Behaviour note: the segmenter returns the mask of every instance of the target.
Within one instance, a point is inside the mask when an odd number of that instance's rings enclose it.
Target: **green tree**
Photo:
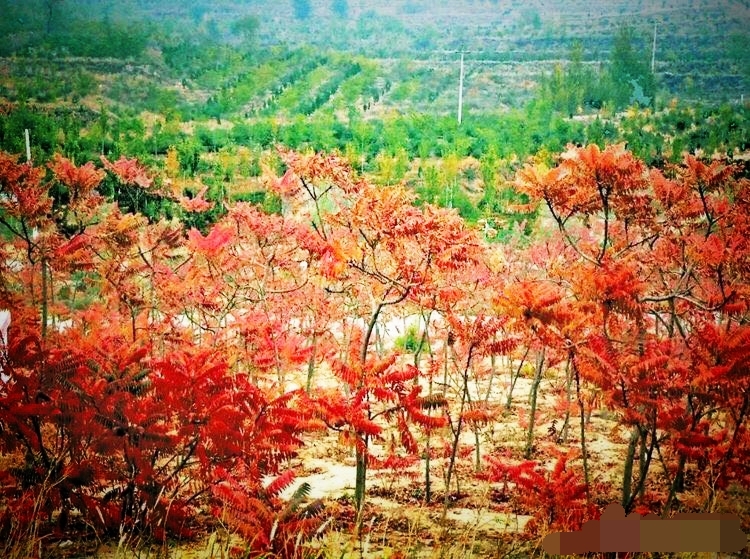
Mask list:
[[[538,10],[532,8],[528,8],[523,11],[520,18],[519,22],[522,28],[530,28],[536,31],[540,30],[542,26],[542,21]]]
[[[309,18],[312,13],[312,9],[311,4],[309,0],[292,0],[292,4],[295,17],[300,20],[304,20]]]
[[[252,15],[248,15],[237,20],[232,24],[231,29],[233,33],[241,37],[245,45],[252,45],[255,41],[258,32],[259,24],[258,18]]]
[[[727,44],[728,54],[730,59],[735,64],[743,78],[746,88],[750,83],[750,51],[747,47],[747,34],[733,33],[728,37]]]
[[[348,12],[349,8],[347,0],[333,0],[332,3],[331,8],[334,14],[338,17],[344,19],[348,18]]]
[[[63,0],[45,0],[46,18],[46,34],[49,35],[53,32],[53,24],[59,15],[58,13],[57,6],[61,4]]]
[[[556,66],[552,73],[542,81],[539,97],[542,102],[547,102],[555,110],[571,116],[586,107],[597,108],[601,107],[604,100],[598,82],[597,77],[593,70],[584,64],[584,54],[582,42],[576,40],[570,48],[567,64],[560,64]]]
[[[635,36],[631,28],[623,27],[619,31],[614,40],[609,71],[609,80],[612,87],[612,100],[619,109],[635,103],[649,105],[653,102],[655,91],[655,80],[648,63],[648,56],[644,51],[634,46]]]
[[[571,113],[582,107],[591,95],[594,82],[592,72],[584,66],[583,61],[584,53],[582,44],[580,40],[576,40],[571,47],[569,54],[569,63],[567,67],[567,76],[568,86],[570,90],[568,101],[569,112]]]
[[[176,145],[177,156],[180,168],[190,177],[194,177],[198,170],[200,162],[201,145],[193,137],[182,141]]]
[[[497,194],[497,171],[499,164],[498,157],[494,145],[490,147],[480,160],[480,169],[483,185],[483,196],[478,205],[488,213],[493,213],[495,201]]]

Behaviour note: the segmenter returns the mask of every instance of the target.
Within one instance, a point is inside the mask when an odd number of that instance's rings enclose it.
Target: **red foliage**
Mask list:
[[[191,247],[197,251],[203,252],[209,256],[226,246],[234,238],[234,232],[230,227],[217,225],[213,227],[205,237],[197,229],[191,229],[188,233],[188,237]]]
[[[505,487],[512,485],[514,498],[521,511],[532,514],[533,518],[527,524],[525,529],[528,534],[538,536],[553,532],[579,531],[585,521],[597,517],[597,508],[587,501],[586,487],[582,480],[582,473],[568,464],[573,455],[569,453],[559,455],[552,469],[548,470],[533,460],[512,464],[500,459],[488,456],[489,468],[481,477],[493,483],[502,483]]]
[[[121,181],[126,184],[135,185],[145,189],[150,188],[153,184],[153,179],[149,177],[147,169],[140,164],[136,159],[132,159],[122,156],[112,164],[106,157],[102,155],[101,160],[105,168],[116,176]]]
[[[44,168],[33,167],[30,163],[18,164],[16,156],[12,156],[4,152],[0,152],[0,191],[5,195],[0,198],[0,209],[8,215],[21,220],[31,227],[38,227],[43,224],[51,211],[53,199],[48,196],[49,185],[44,181]]]
[[[200,307],[222,309],[222,298],[235,287],[227,277],[214,274],[216,263],[236,260],[237,248],[248,241],[246,230],[223,223],[203,236],[195,231],[183,245],[184,232],[164,222],[150,225],[142,218],[99,205],[103,200],[94,191],[103,175],[89,164],[79,167],[59,156],[49,166],[59,184],[54,201],[48,194],[42,169],[16,164],[12,157],[0,153],[0,182],[4,211],[24,225],[11,229],[18,247],[26,250],[17,281],[0,291],[0,307],[13,310],[7,350],[0,365],[5,379],[0,398],[0,451],[9,458],[0,495],[0,531],[6,538],[23,538],[32,531],[41,537],[53,529],[61,534],[75,529],[71,510],[78,510],[81,521],[104,537],[191,537],[195,513],[208,505],[221,505],[219,483],[237,500],[252,501],[266,476],[278,473],[301,446],[303,433],[320,427],[300,391],[272,391],[237,370],[237,352],[224,352],[230,332],[207,339],[204,346],[201,335],[180,335],[179,317],[193,317],[196,290],[204,292]],[[268,315],[255,316],[236,310],[239,327],[230,334],[245,337],[261,354],[271,354],[277,367],[298,366],[310,354],[290,330],[285,338],[269,327]],[[147,189],[151,184],[144,169],[132,159],[104,164],[124,181]],[[59,230],[69,219],[49,213],[54,203],[57,208],[98,213],[98,224],[78,219],[78,232],[65,242]],[[49,323],[46,333],[39,322],[39,268],[36,259],[42,246],[48,263],[46,303]],[[78,310],[73,304],[71,273],[85,270],[83,289],[96,292],[98,300]],[[264,273],[273,254],[242,254],[249,269]],[[256,514],[277,513],[285,507],[274,494]],[[262,236],[269,232],[273,217],[255,228]],[[268,494],[282,489],[280,480],[268,488]],[[278,534],[287,522],[279,515]],[[268,282],[269,290],[281,284]],[[242,522],[252,523],[246,513]]]
[[[91,161],[77,168],[71,161],[66,158],[56,154],[53,160],[49,165],[57,180],[59,181],[69,189],[69,196],[70,204],[75,206],[84,203],[96,205],[102,201],[102,198],[94,195],[95,190],[105,176],[104,172],[95,168]]]
[[[664,171],[648,170],[621,146],[570,148],[553,170],[527,166],[518,176],[517,186],[548,206],[560,232],[559,240],[570,250],[564,264],[547,267],[548,281],[564,288],[557,296],[569,301],[567,316],[545,314],[526,303],[525,315],[564,333],[561,340],[580,378],[602,389],[605,403],[618,409],[624,423],[636,429],[649,458],[659,453],[667,470],[666,508],[672,506],[688,475],[698,477],[710,489],[706,507],[713,507],[717,488],[727,487],[729,479],[747,483],[747,452],[746,424],[750,408],[750,379],[746,373],[750,350],[747,322],[748,279],[750,270],[750,181],[736,177],[736,169],[719,162],[705,163],[692,156]],[[689,474],[686,466],[692,462],[699,467]],[[544,343],[555,346],[555,340],[549,337]],[[656,482],[645,481],[646,489]]]
[[[183,197],[185,196],[179,198],[179,203],[182,208],[189,212],[194,212],[198,213],[208,211],[213,207],[214,203],[207,201],[204,197],[208,187],[204,187],[193,198]]]
[[[205,234],[109,208],[95,191],[103,175],[90,164],[78,167],[58,155],[45,170],[0,153],[0,217],[13,238],[0,249],[0,308],[13,309],[0,406],[0,451],[15,460],[1,475],[0,530],[6,536],[19,523],[38,532],[69,530],[73,508],[101,534],[187,535],[197,508],[211,506],[245,534],[253,553],[293,556],[317,529],[317,505],[304,505],[304,485],[291,501],[279,497],[294,481],[284,470],[308,431],[328,427],[357,449],[357,466],[366,468],[371,439],[388,443],[388,465],[406,465],[421,451],[415,429],[429,432],[450,425],[455,445],[445,444],[444,457],[461,458],[473,450],[459,443],[462,423],[478,430],[493,421],[495,410],[469,395],[488,368],[480,359],[505,354],[510,363],[531,352],[545,355],[545,367],[567,362],[584,392],[597,392],[662,464],[668,487],[659,493],[644,459],[645,495],[667,494],[671,505],[689,475],[709,489],[708,503],[731,482],[750,484],[750,408],[748,299],[750,295],[750,186],[731,167],[687,157],[683,165],[651,171],[620,146],[606,148],[569,148],[555,168],[525,167],[518,176],[518,187],[548,207],[560,233],[525,251],[507,249],[494,261],[454,211],[413,205],[414,193],[402,186],[380,188],[357,176],[341,157],[281,152],[289,171],[269,182],[296,207],[294,216],[268,216],[247,204],[237,204]],[[539,512],[530,530],[569,530],[591,515],[582,484],[564,454],[550,472],[533,462],[512,465],[491,460],[490,479],[523,488],[518,504]],[[431,363],[425,371],[376,341],[385,319],[418,313],[441,315],[441,325],[428,325]],[[133,159],[103,160],[105,168],[134,190],[154,188],[146,169]],[[460,412],[448,406],[456,393],[422,395],[422,380],[438,378],[444,369],[463,387]],[[324,362],[340,382],[323,390],[313,378]],[[201,194],[182,204],[189,212],[206,208]],[[297,378],[305,366],[310,394],[301,391]]]

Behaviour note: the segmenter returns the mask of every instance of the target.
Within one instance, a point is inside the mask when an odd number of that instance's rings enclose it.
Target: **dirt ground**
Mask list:
[[[346,559],[355,558],[411,558],[528,557],[540,554],[540,538],[531,538],[523,532],[534,511],[519,510],[514,500],[496,484],[491,484],[477,475],[473,449],[460,462],[456,471],[460,492],[456,494],[454,481],[444,517],[446,459],[432,459],[430,468],[432,496],[430,504],[425,502],[425,457],[396,472],[372,469],[368,470],[367,493],[361,532],[356,531],[354,504],[355,466],[353,450],[343,445],[335,432],[313,436],[291,465],[298,473],[295,481],[281,497],[289,497],[302,482],[310,485],[309,500],[321,499],[325,503],[324,531],[308,545],[309,557]],[[498,453],[512,461],[521,461],[526,442],[532,377],[529,371],[523,372],[514,385],[511,409],[504,409],[510,385],[509,366],[498,370],[490,385],[487,379],[469,388],[473,396],[484,396],[489,404],[499,409],[497,420],[479,429],[480,468],[484,467],[484,455]],[[142,548],[66,541],[49,550],[49,556],[70,559],[75,557],[122,558],[222,559],[235,556],[230,550],[242,549],[241,539],[223,529],[211,526],[199,541]],[[617,500],[628,433],[618,425],[614,414],[606,409],[594,409],[586,428],[587,445],[592,482],[606,493],[596,495],[603,505]],[[551,469],[554,451],[579,447],[580,418],[571,413],[568,440],[563,444],[559,439],[563,418],[559,410],[559,396],[563,380],[559,371],[549,370],[539,386],[533,459]],[[388,450],[388,435],[370,446],[373,455],[384,457]],[[472,449],[478,436],[466,427],[460,442]],[[315,382],[322,387],[337,382],[329,373],[321,373]],[[578,459],[570,462],[573,467],[581,467]]]

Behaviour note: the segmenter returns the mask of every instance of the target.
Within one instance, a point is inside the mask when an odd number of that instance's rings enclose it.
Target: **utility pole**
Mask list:
[[[655,69],[655,54],[656,50],[657,30],[657,24],[655,21],[654,26],[654,31],[652,47],[651,66],[651,70],[652,74],[654,73]]]
[[[30,136],[29,130],[27,127],[24,131],[25,135],[25,140],[26,154],[27,162],[31,162]]]
[[[458,113],[457,118],[459,126],[462,121],[463,90],[464,72],[464,52],[461,53],[460,64],[459,89],[458,96]]]

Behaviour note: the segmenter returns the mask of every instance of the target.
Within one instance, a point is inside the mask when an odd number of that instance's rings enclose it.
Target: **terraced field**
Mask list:
[[[83,12],[106,15],[116,21],[157,20],[172,33],[172,45],[156,44],[143,60],[130,62],[72,59],[63,52],[35,58],[22,54],[2,60],[0,95],[10,99],[56,100],[92,96],[94,104],[114,103],[151,110],[175,107],[189,120],[204,107],[213,117],[291,116],[356,111],[373,114],[421,112],[444,115],[456,110],[460,51],[466,55],[465,112],[499,111],[521,106],[532,97],[540,77],[567,61],[572,44],[580,41],[584,63],[596,69],[609,60],[613,37],[623,25],[633,28],[636,53],[650,60],[655,30],[654,72],[663,95],[710,102],[740,99],[748,85],[746,45],[750,20],[749,3],[732,0],[674,1],[610,1],[593,5],[579,0],[522,2],[401,0],[384,3],[367,0],[350,0],[348,19],[336,18],[327,1],[314,2],[310,19],[295,20],[291,2],[266,3],[261,1],[198,3],[191,8],[175,5],[167,9],[158,2],[92,2],[85,0],[74,3]],[[259,22],[257,41],[249,46],[230,34],[231,23],[252,14]],[[207,48],[193,40],[193,31],[229,41],[224,45]],[[33,86],[42,77],[46,87]],[[19,41],[20,30],[10,37]]]

